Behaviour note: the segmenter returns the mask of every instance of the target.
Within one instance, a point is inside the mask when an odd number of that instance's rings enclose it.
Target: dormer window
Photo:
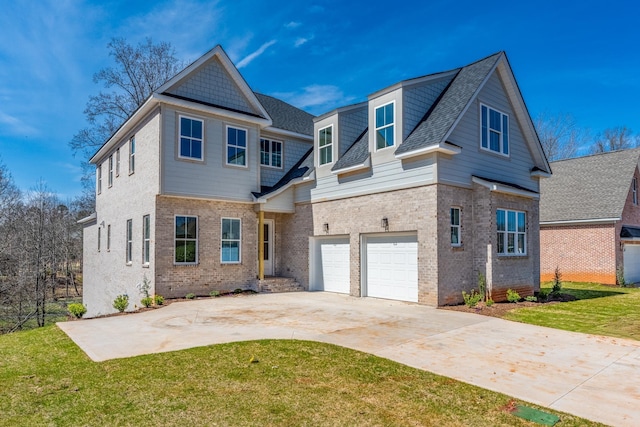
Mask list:
[[[394,103],[392,102],[375,109],[375,120],[376,142],[376,149],[381,149],[395,145],[394,144]]]
[[[509,119],[508,115],[485,105],[481,105],[481,148],[485,150],[492,151],[507,156],[509,155]]]
[[[319,164],[322,165],[332,163],[333,159],[332,153],[333,151],[333,144],[332,137],[333,125],[326,127],[319,130]]]

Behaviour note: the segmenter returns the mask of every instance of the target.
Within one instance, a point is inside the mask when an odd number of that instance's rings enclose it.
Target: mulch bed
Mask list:
[[[488,306],[483,302],[478,303],[478,305],[474,307],[469,307],[464,304],[452,306],[443,306],[438,308],[442,309],[463,312],[478,314],[492,317],[503,318],[507,312],[516,309],[528,307],[536,307],[541,305],[554,304],[576,300],[575,296],[568,294],[561,294],[556,297],[550,297],[546,302],[537,302],[521,301],[517,303],[503,302],[497,302],[490,306]]]

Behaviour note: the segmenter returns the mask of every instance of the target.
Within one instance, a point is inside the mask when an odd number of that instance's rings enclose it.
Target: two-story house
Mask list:
[[[253,93],[221,48],[216,47],[153,93],[151,97],[90,160],[97,166],[97,213],[85,220],[85,300],[90,316],[108,312],[117,293],[137,294],[136,286],[146,274],[156,293],[169,297],[182,297],[187,293],[208,294],[210,290],[266,286],[265,277],[278,276],[294,279],[302,288],[439,305],[461,302],[461,291],[476,287],[479,274],[484,275],[495,299],[501,299],[510,287],[527,296],[539,288],[539,235],[538,216],[539,180],[551,172],[505,54],[501,52],[464,67],[401,82],[370,95],[365,102],[340,108],[315,118],[277,99]]]

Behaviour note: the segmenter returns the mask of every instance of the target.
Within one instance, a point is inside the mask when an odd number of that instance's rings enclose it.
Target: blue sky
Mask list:
[[[217,44],[222,45],[254,91],[273,95],[315,114],[364,99],[370,93],[401,80],[461,66],[498,51],[506,51],[532,117],[542,112],[573,114],[578,125],[596,133],[610,127],[625,125],[640,132],[640,54],[637,18],[640,7],[633,1],[537,1],[533,2],[431,1],[267,1],[245,0],[214,1],[180,0],[130,1],[17,0],[1,2],[0,17],[0,158],[23,191],[33,187],[41,179],[64,199],[80,194],[80,158],[74,158],[67,142],[86,124],[83,112],[88,96],[102,89],[93,82],[93,73],[111,64],[106,45],[112,37],[123,37],[135,45],[149,36],[155,41],[170,41],[180,59],[190,63]]]

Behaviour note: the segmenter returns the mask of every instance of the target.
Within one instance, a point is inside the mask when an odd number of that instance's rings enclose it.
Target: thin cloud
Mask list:
[[[305,37],[301,37],[295,40],[294,45],[296,47],[299,47],[303,45],[309,41],[311,39],[303,38]]]
[[[311,85],[303,88],[302,92],[297,93],[293,92],[277,93],[273,94],[274,96],[282,99],[298,108],[307,109],[316,114],[323,113],[331,109],[351,103],[355,97],[345,96],[343,92],[339,87],[331,85]]]
[[[292,21],[286,24],[285,23],[285,27],[291,29],[299,27],[301,24],[300,22]]]
[[[0,111],[0,124],[6,126],[10,133],[16,135],[24,136],[37,134],[37,130],[15,117]]]
[[[264,53],[266,50],[277,42],[276,40],[272,40],[265,43],[258,49],[254,52],[250,54],[243,59],[237,64],[237,68],[240,69],[245,67],[251,63],[255,59]]]

